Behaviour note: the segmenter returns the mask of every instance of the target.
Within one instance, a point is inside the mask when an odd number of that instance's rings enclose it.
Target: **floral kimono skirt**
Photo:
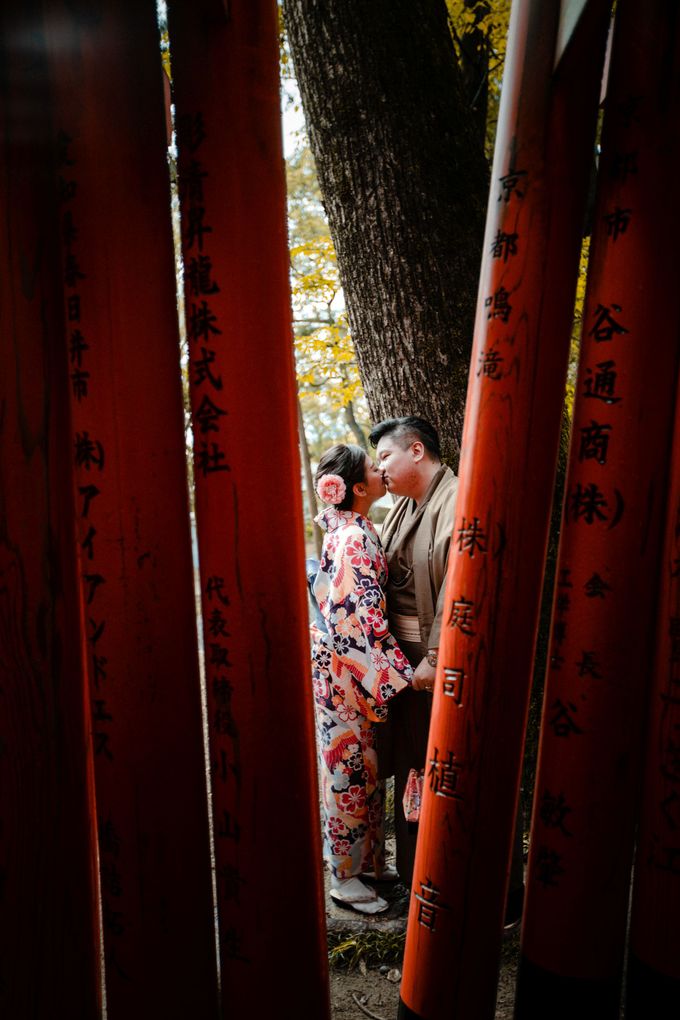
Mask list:
[[[321,641],[315,641],[313,652],[313,675],[321,787],[326,824],[324,828],[324,856],[336,877],[346,878],[384,866],[383,802],[384,798],[384,783],[377,778],[376,729],[378,724],[360,713],[361,694],[354,689],[356,682],[350,673]],[[330,674],[331,657],[339,675]]]

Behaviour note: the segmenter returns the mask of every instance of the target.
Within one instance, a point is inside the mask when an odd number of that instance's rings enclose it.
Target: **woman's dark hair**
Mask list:
[[[350,444],[339,444],[332,447],[322,455],[315,476],[315,487],[317,486],[321,477],[327,474],[334,474],[340,476],[346,484],[346,494],[341,503],[336,504],[339,510],[350,510],[354,499],[353,486],[366,480],[366,452],[358,446]]]

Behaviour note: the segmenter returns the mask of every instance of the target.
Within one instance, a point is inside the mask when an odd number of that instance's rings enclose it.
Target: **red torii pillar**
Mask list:
[[[72,431],[68,444],[76,476],[76,514],[85,654],[91,694],[108,1020],[157,1017],[207,1020],[217,1015],[217,986],[207,804],[190,537],[173,250],[159,38],[154,0],[95,0],[85,5],[46,0],[44,7],[51,71],[54,81],[55,194],[58,198]]]
[[[520,0],[513,5],[490,196],[464,429],[457,512],[447,583],[445,615],[425,773],[425,789],[407,935],[400,1012],[402,1020],[493,1018],[503,922],[503,913],[546,546],[575,287],[609,7],[605,2],[589,3],[555,71],[559,4]]]
[[[657,625],[656,660],[647,738],[646,765],[634,873],[634,890],[627,969],[627,994],[626,1017],[630,1020],[645,1020],[652,1016],[661,1020],[674,1020],[680,1008],[680,596],[680,376],[676,393],[675,429],[671,467],[671,489],[668,503],[662,563],[660,595],[656,613]]]
[[[324,931],[318,793],[309,662],[308,609],[303,570],[301,479],[298,452],[278,70],[278,25],[276,0],[200,0],[168,4],[173,88],[177,114],[187,330],[194,439],[194,465],[212,773],[223,1016],[274,1015],[328,1017],[328,979]]]
[[[616,15],[585,306],[583,333],[556,584],[552,634],[537,773],[516,1017],[618,1017],[646,693],[652,673],[655,599],[664,516],[680,322],[680,306],[669,298],[677,289],[675,249],[680,217],[676,185],[680,104],[677,10],[664,0],[621,0]]]
[[[80,648],[66,367],[62,358],[63,332],[58,246],[50,160],[52,148],[48,82],[34,3],[28,1],[19,5],[4,5],[0,14],[0,219],[2,226],[0,253],[0,749],[0,1015],[6,1018],[65,1016],[93,1019],[99,1014],[99,963],[96,901],[94,808],[88,776],[91,772]],[[37,45],[33,50],[24,48],[28,38]]]

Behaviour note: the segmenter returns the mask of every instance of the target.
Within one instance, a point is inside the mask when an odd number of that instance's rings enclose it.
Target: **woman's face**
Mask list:
[[[386,487],[384,482],[382,473],[370,457],[367,455],[365,459],[365,482],[367,493],[371,498],[371,503],[377,500],[386,494]]]

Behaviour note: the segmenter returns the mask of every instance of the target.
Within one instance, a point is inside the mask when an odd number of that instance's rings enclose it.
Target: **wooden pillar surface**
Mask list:
[[[54,86],[61,263],[72,423],[69,449],[75,471],[77,529],[85,653],[91,696],[108,1018],[214,1018],[217,1014],[217,987],[206,790],[189,521],[164,106],[156,10],[154,0],[96,0],[85,5],[46,0],[44,6]]]
[[[463,439],[456,521],[448,572],[444,622],[425,771],[425,788],[408,924],[400,1013],[402,1020],[493,1018],[507,880],[538,616],[577,270],[608,14],[606,2],[590,4],[556,72],[554,66],[559,5],[521,0],[513,5],[490,194]]]
[[[314,741],[295,395],[278,78],[278,26],[275,0],[198,1],[168,5],[173,86],[177,114],[187,333],[194,436],[194,467],[212,770],[223,1016],[328,1016],[328,984],[321,874],[319,804]]]
[[[674,180],[678,150],[677,127],[680,110],[677,10],[663,0],[641,4],[622,0],[617,10],[605,115],[562,529],[535,795],[516,1017],[618,1017],[646,698],[653,673],[655,609],[680,332],[680,310],[668,298],[676,286],[674,249],[680,211]]]
[[[0,1015],[7,1018],[66,1016],[92,1020],[98,1015],[99,961],[94,868],[94,808],[88,776],[90,760],[80,650],[66,367],[63,361],[63,334],[56,210],[50,164],[52,141],[45,50],[35,3],[4,6],[0,15],[0,516]]]
[[[654,1016],[662,1020],[673,1020],[680,1007],[680,614],[680,421],[679,378],[676,399],[674,439],[661,574],[660,593],[656,614],[655,670],[651,687],[651,709],[647,731],[646,764],[642,793],[642,810],[637,835],[637,848],[634,873],[634,888],[627,970],[627,1017],[632,1020]]]

